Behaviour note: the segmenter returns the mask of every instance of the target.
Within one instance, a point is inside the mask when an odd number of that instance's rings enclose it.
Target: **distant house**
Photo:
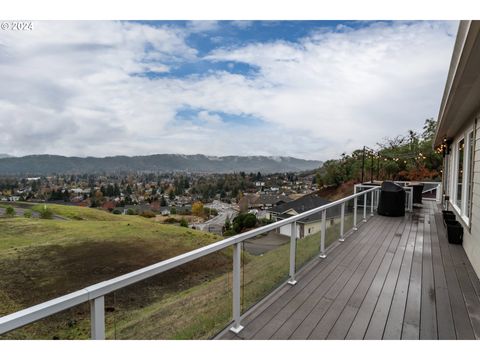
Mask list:
[[[260,210],[269,209],[275,206],[291,201],[289,197],[282,195],[253,194],[246,194],[239,200],[239,205],[240,209],[246,210],[251,209],[256,209]]]
[[[170,208],[167,206],[163,206],[162,208],[161,206],[159,210],[161,215],[166,216],[170,215],[171,213]]]
[[[285,219],[292,216],[300,214],[304,212],[330,203],[331,202],[321,197],[316,193],[312,193],[292,201],[274,207],[269,211],[271,220],[277,221]],[[297,238],[301,238],[321,231],[321,223],[322,213],[320,212],[307,217],[297,222]],[[339,217],[340,209],[336,207],[327,211],[328,225],[332,224],[334,218]],[[291,224],[279,227],[278,232],[283,235],[290,236],[291,234]]]

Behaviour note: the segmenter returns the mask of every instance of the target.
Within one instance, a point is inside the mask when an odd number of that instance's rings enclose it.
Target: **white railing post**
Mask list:
[[[410,193],[409,204],[409,209],[412,213],[413,211],[413,187],[411,187]]]
[[[294,285],[298,282],[295,279],[295,274],[296,262],[295,264],[296,256],[296,234],[297,236],[296,227],[296,222],[295,222],[291,224],[291,228],[290,249],[290,267],[289,276],[290,278],[288,282],[290,285]]]
[[[357,225],[357,202],[358,197],[355,197],[354,200],[354,206],[353,229],[354,231],[358,230]]]
[[[436,201],[437,203],[441,203],[442,199],[442,183],[440,183],[437,185],[436,194]]]
[[[367,221],[366,217],[367,209],[367,193],[364,194],[363,205],[363,222],[366,222]]]
[[[375,190],[374,190],[370,192],[371,200],[371,209],[370,216],[374,216],[374,200]]]
[[[229,329],[233,332],[237,334],[244,328],[240,323],[241,309],[240,310],[241,296],[241,290],[240,286],[241,282],[241,242],[237,242],[233,247],[233,278],[232,287],[233,309],[233,318],[234,322],[232,327]]]
[[[342,242],[344,241],[344,226],[345,208],[345,202],[341,204],[341,215],[340,220],[341,218],[340,227],[340,236],[339,241]]]
[[[381,194],[381,190],[377,189],[376,191],[375,189],[376,195],[376,208],[378,211],[379,202]]]
[[[319,257],[322,258],[326,258],[325,250],[325,246],[326,226],[326,210],[323,210],[322,213],[321,235],[320,248],[320,253]]]
[[[91,338],[95,340],[105,340],[105,315],[104,296],[103,296],[90,300],[91,324]]]

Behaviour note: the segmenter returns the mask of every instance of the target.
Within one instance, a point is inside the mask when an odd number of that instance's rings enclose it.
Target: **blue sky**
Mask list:
[[[0,152],[18,155],[45,153],[82,156],[136,155],[159,153],[292,156],[310,159],[325,160],[366,145],[372,147],[386,137],[392,137],[412,129],[421,129],[424,119],[437,116],[455,38],[457,23],[445,21],[160,21],[73,21],[67,22],[35,21],[33,31],[26,33],[6,32],[0,39],[0,131],[3,135]]]

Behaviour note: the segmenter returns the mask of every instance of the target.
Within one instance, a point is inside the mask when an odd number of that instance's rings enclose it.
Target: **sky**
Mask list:
[[[70,156],[142,155],[164,153],[222,155],[248,155],[291,156],[307,159],[326,160],[365,146],[373,147],[384,138],[406,133],[408,129],[421,130],[426,118],[437,117],[458,26],[456,21],[90,21],[33,21],[33,31],[0,31],[0,152],[16,156],[31,154],[56,154]]]

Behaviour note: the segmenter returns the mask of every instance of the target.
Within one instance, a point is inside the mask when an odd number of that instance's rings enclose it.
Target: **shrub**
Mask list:
[[[167,217],[169,218],[165,219],[164,223],[170,224],[177,223],[180,221],[172,217]]]
[[[255,226],[257,222],[256,216],[253,214],[248,213],[244,214],[239,214],[233,221],[232,227],[235,232],[238,233],[242,232],[244,229],[251,228],[255,227]]]
[[[204,210],[204,216],[210,216],[208,215],[216,216],[218,215],[218,211],[217,210],[212,208],[204,207],[203,212]]]
[[[52,210],[46,207],[45,207],[39,211],[40,217],[42,219],[51,219],[53,218],[53,214]]]
[[[14,208],[11,206],[7,206],[5,211],[5,215],[8,217],[14,217],[16,213]]]
[[[119,209],[114,209],[112,213],[116,215],[118,215],[122,213]]]
[[[128,215],[136,215],[136,212],[131,208],[129,208],[126,213]]]
[[[139,215],[146,218],[154,218],[156,216],[154,212],[150,210],[146,210],[144,211]]]
[[[262,226],[270,224],[274,222],[274,220],[273,219],[263,218],[259,220],[259,221]]]
[[[223,234],[223,236],[229,237],[227,236],[232,236],[236,235],[236,232],[232,229],[228,229],[230,230],[226,230]]]
[[[180,221],[180,226],[184,227],[188,227],[188,223],[186,219],[184,218],[183,217]]]
[[[173,206],[170,210],[170,213],[173,215],[175,215],[177,212],[176,208],[174,207]]]
[[[31,210],[27,210],[23,212],[25,213],[23,214],[25,218],[31,218],[32,216],[32,212]]]

